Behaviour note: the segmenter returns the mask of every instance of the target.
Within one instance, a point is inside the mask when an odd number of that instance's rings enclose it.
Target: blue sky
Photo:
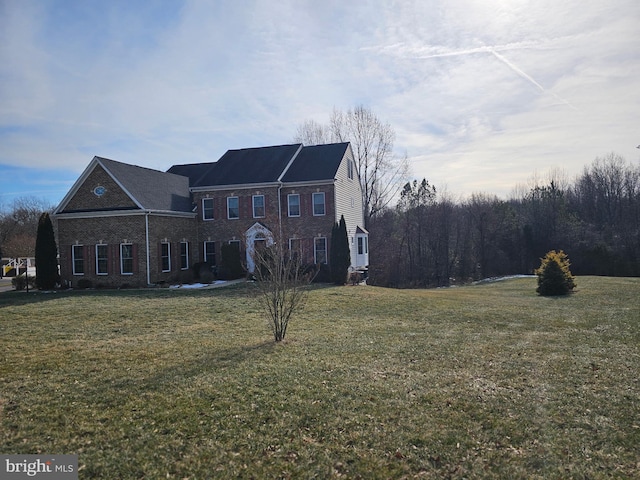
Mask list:
[[[345,110],[362,103],[396,129],[395,150],[410,159],[412,177],[423,178],[458,198],[479,192],[508,197],[515,187],[560,168],[570,180],[597,157],[615,152],[637,165],[640,157],[640,37],[640,3],[635,0],[450,0],[345,2],[341,1],[111,1],[0,0],[0,207],[18,196],[32,195],[57,204],[95,155],[162,170],[174,164],[217,160],[227,149],[291,143],[298,125],[309,118],[325,123],[334,108]]]

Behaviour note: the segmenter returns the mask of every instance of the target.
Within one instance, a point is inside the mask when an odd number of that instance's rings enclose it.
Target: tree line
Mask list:
[[[552,172],[546,181],[534,180],[530,185],[517,187],[511,199],[503,200],[493,195],[475,194],[463,201],[455,201],[446,194],[441,194],[425,179],[406,183],[401,190],[396,208],[388,208],[370,218],[370,284],[395,287],[435,287],[467,282],[489,277],[516,274],[532,274],[547,251],[563,250],[571,260],[573,274],[583,275],[640,276],[640,165],[632,165],[619,155],[613,153],[596,159],[580,173],[574,181],[569,181],[559,172]]]

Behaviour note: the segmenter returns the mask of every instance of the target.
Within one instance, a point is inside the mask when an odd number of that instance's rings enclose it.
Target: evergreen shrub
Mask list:
[[[571,292],[576,286],[573,275],[570,270],[570,263],[567,255],[561,250],[557,252],[554,250],[548,252],[542,260],[540,267],[534,271],[538,278],[538,286],[536,292],[543,296],[548,296],[565,295]]]

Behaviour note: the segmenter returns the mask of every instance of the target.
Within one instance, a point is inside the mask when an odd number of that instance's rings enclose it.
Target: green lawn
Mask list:
[[[79,454],[80,478],[128,479],[287,478],[639,478],[640,467],[640,279],[579,277],[575,294],[557,299],[536,296],[536,280],[528,278],[458,288],[431,290],[395,290],[370,287],[314,287],[305,310],[291,322],[284,344],[275,344],[257,302],[255,285],[247,284],[211,290],[38,293],[0,292],[0,453]]]

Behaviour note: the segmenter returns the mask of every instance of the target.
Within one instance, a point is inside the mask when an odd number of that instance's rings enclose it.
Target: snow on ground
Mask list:
[[[519,275],[515,275],[495,277],[491,277],[483,279],[473,282],[474,285],[488,283],[493,283],[506,280],[522,278],[536,278],[536,275],[527,275],[521,274]]]
[[[227,281],[222,280],[218,280],[211,284],[196,283],[192,284],[186,284],[172,285],[168,288],[177,289],[193,289],[204,288],[214,286],[220,286],[227,283]]]

